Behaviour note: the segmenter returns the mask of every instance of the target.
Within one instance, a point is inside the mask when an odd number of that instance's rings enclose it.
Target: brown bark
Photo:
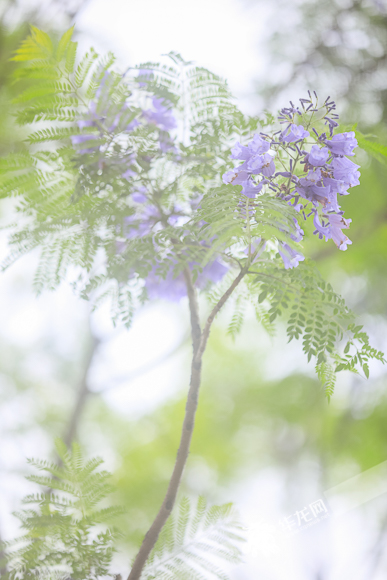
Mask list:
[[[145,564],[154,546],[163,527],[171,513],[175,502],[184,468],[188,458],[199,394],[201,375],[202,358],[207,342],[212,324],[215,317],[246,273],[248,266],[243,269],[219,301],[210,314],[203,331],[201,332],[198,307],[195,289],[188,268],[184,272],[187,288],[191,321],[191,331],[193,347],[193,354],[191,368],[191,379],[188,393],[180,442],[175,464],[164,500],[156,517],[145,536],[139,551],[135,559],[130,573],[127,580],[139,580]]]

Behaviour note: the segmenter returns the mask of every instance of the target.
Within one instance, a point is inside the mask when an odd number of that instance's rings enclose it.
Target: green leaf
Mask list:
[[[356,133],[356,137],[358,141],[360,147],[383,164],[387,164],[387,146],[379,143],[367,140],[361,133],[357,131]]]
[[[89,52],[85,54],[78,66],[75,73],[75,83],[78,88],[82,87],[91,68],[93,64],[98,57],[98,55],[92,47]]]
[[[335,369],[335,372],[339,372],[345,369],[346,368],[346,364],[341,363],[337,365]]]
[[[369,367],[367,363],[364,363],[362,368],[363,368],[364,373],[367,379],[369,378]]]
[[[316,371],[319,378],[324,388],[326,397],[327,397],[329,403],[332,396],[334,392],[335,383],[336,379],[335,372],[331,364],[326,361],[324,361],[316,364]]]
[[[27,479],[43,486],[45,491],[25,497],[23,502],[28,507],[15,514],[20,520],[24,535],[5,546],[5,558],[10,575],[6,578],[57,578],[68,577],[67,573],[63,576],[63,570],[71,570],[71,577],[75,580],[91,580],[95,578],[105,577],[109,574],[116,536],[114,529],[110,527],[111,519],[122,513],[122,509],[115,507],[98,508],[98,504],[112,491],[108,483],[109,474],[104,471],[97,471],[102,461],[98,458],[85,460],[78,445],[73,445],[71,453],[62,441],[56,440],[55,447],[62,464],[58,465],[43,460],[28,460],[31,465],[51,476],[30,475]],[[53,490],[61,492],[54,495]]]
[[[363,327],[363,325],[358,325],[354,327],[353,328],[352,330],[353,334],[357,334]]]
[[[53,55],[53,44],[48,34],[31,25],[31,33],[25,41],[24,40],[12,59],[13,61],[29,61],[37,59],[41,59],[45,60],[50,59]]]
[[[242,530],[231,504],[207,507],[205,499],[200,497],[195,508],[188,498],[183,498],[163,529],[155,547],[145,566],[142,576],[145,580],[171,580],[186,578],[192,580],[201,580],[205,578],[209,580],[228,580],[227,576],[220,566],[223,561],[236,563],[242,560],[240,546],[245,540],[242,534]]]
[[[51,141],[62,140],[68,138],[78,132],[72,128],[50,128],[48,129],[43,129],[39,131],[30,134],[27,139],[29,143],[41,143],[47,141]],[[72,121],[75,117],[75,114],[72,118]],[[68,120],[71,120],[70,116]]]
[[[71,27],[71,28],[64,33],[59,42],[58,45],[56,52],[56,58],[59,63],[62,60],[69,45],[74,31],[74,26]]]
[[[77,42],[70,41],[67,51],[66,56],[66,61],[65,68],[66,72],[70,74],[73,73],[75,64],[77,48],[78,44]]]

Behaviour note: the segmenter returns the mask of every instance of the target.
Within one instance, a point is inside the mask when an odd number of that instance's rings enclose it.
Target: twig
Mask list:
[[[127,374],[122,375],[114,378],[114,383],[98,391],[90,391],[90,395],[97,395],[105,393],[117,388],[125,381],[131,381],[140,376],[157,367],[176,354],[181,348],[187,344],[189,337],[187,333],[179,343],[175,346],[168,352],[137,368]]]
[[[250,265],[246,265],[241,271],[229,288],[223,295],[213,309],[208,318],[201,337],[199,346],[198,351],[195,358],[199,361],[203,354],[209,337],[211,326],[217,314],[221,309],[232,293],[241,281],[247,272]]]

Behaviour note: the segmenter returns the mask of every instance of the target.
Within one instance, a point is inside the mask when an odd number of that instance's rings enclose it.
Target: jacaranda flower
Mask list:
[[[335,103],[328,98],[320,108],[309,91],[309,99],[300,99],[302,111],[290,101],[290,107],[282,109],[278,118],[281,124],[286,124],[286,129],[269,134],[258,133],[245,145],[239,142],[231,149],[231,158],[239,160],[242,164],[226,172],[222,177],[225,184],[242,185],[241,196],[237,206],[239,216],[254,225],[256,233],[260,231],[260,199],[277,199],[292,206],[306,219],[312,215],[316,233],[321,238],[332,239],[340,250],[345,250],[351,242],[342,230],[348,228],[351,221],[344,218],[338,200],[338,196],[348,195],[348,188],[359,184],[359,167],[345,156],[352,156],[357,143],[354,131],[333,135],[334,130],[338,125]],[[279,251],[286,269],[295,267],[305,258],[284,241],[279,243]],[[276,227],[294,242],[298,243],[302,241],[304,233],[296,217],[292,217],[295,229],[278,223]],[[317,132],[321,119],[329,126],[329,139],[326,132]],[[306,128],[302,125],[297,125],[295,121],[298,115],[304,119],[308,115]],[[311,145],[306,140],[310,135],[310,130],[316,142]],[[253,199],[260,193],[256,203],[247,203],[246,197]],[[325,109],[325,113],[322,117],[314,114]],[[317,120],[316,128],[312,126],[313,118]],[[276,164],[281,171],[276,171]]]
[[[291,124],[291,126],[281,134],[281,140],[285,142],[290,143],[305,139],[310,135],[308,131],[304,129],[302,125]]]
[[[315,167],[320,167],[324,165],[327,161],[329,157],[329,151],[327,147],[320,148],[318,145],[313,145],[309,153],[306,157],[307,163]]]
[[[263,154],[265,155],[256,155],[250,158],[250,159],[247,163],[247,167],[252,174],[260,174],[260,173],[266,177],[271,177],[275,172],[275,165],[274,161],[273,156],[268,153]]]
[[[270,148],[270,143],[266,141],[258,134],[254,134],[252,141],[248,144],[248,148],[250,152],[251,155],[262,154],[264,154],[268,152]]]
[[[281,242],[279,248],[279,253],[284,263],[285,269],[291,269],[298,266],[299,262],[305,259],[303,255],[290,247],[289,245],[284,242]]]
[[[261,181],[259,184],[255,184],[252,180],[249,179],[242,184],[242,189],[241,193],[247,197],[250,198],[255,198],[256,195],[262,190],[263,184]]]
[[[171,301],[178,301],[187,294],[186,283],[182,272],[176,275],[174,271],[173,265],[171,265],[164,279],[157,272],[157,266],[154,267],[145,280],[145,288],[150,299],[165,299]],[[195,284],[198,288],[203,289],[209,285],[220,281],[228,271],[229,268],[216,259],[204,267],[202,271],[198,273]],[[195,266],[191,262],[190,267]]]
[[[356,170],[360,167],[354,163],[350,160],[345,157],[340,158],[334,158],[330,166],[333,170],[333,175],[335,179],[343,181],[347,187],[351,187],[359,185],[360,172]]]
[[[339,250],[346,250],[348,245],[353,243],[348,238],[342,231],[342,229],[348,229],[352,219],[345,219],[343,216],[335,214],[329,214],[328,217],[331,228],[329,237],[331,237]]]
[[[326,140],[325,143],[330,150],[334,155],[345,156],[354,156],[353,150],[359,145],[355,137],[355,133],[352,131],[334,135],[331,140]]]

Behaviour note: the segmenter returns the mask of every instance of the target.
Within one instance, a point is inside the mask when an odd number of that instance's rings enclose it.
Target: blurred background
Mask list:
[[[249,312],[241,335],[234,341],[226,334],[227,311],[217,320],[205,359],[203,384],[193,443],[182,491],[191,495],[203,494],[213,503],[234,501],[247,529],[249,544],[244,564],[230,570],[233,580],[385,580],[387,573],[387,493],[381,495],[339,516],[332,516],[300,534],[286,535],[276,533],[284,519],[324,496],[323,492],[387,460],[387,374],[379,362],[371,366],[369,381],[344,372],[329,406],[311,366],[305,362],[299,345],[287,344],[280,326],[275,336],[268,336]],[[53,439],[59,435],[69,444],[76,438],[88,454],[100,454],[114,475],[117,502],[126,507],[126,515],[120,523],[124,536],[121,561],[125,567],[161,502],[174,462],[184,408],[189,372],[190,347],[187,304],[155,303],[138,312],[131,330],[112,327],[108,304],[93,314],[65,283],[55,293],[34,294],[34,273],[38,256],[31,254],[0,275],[0,537],[7,540],[18,534],[17,521],[12,515],[24,494],[35,489],[23,477],[29,472],[26,457],[53,457]],[[387,144],[387,0],[97,0],[0,0],[0,156],[13,149],[24,138],[9,112],[13,89],[10,56],[27,33],[29,23],[60,34],[74,22],[81,51],[92,45],[100,52],[114,51],[122,69],[173,50],[227,78],[244,112],[257,115],[265,109],[273,111],[315,89],[322,99],[329,95],[336,100],[342,121]],[[360,151],[353,160],[362,166],[361,184],[343,199],[342,207],[353,220],[349,236],[354,244],[344,253],[312,236],[306,237],[305,254],[316,258],[321,272],[357,313],[377,348],[387,352],[387,167]],[[4,200],[0,208],[2,226],[17,219],[10,202]],[[1,230],[1,256],[7,256],[7,233]]]

